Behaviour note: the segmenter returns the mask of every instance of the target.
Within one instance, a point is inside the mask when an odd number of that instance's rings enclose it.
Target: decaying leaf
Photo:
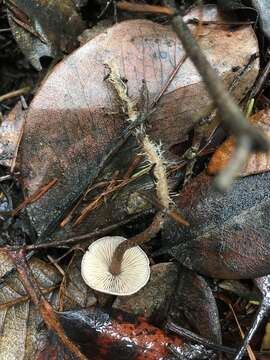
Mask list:
[[[42,321],[36,307],[30,301],[23,298],[26,294],[23,286],[15,274],[1,287],[0,294],[0,328],[1,332],[0,343],[0,351],[2,359],[13,360],[27,360],[35,358],[35,354],[47,337],[48,332],[45,328],[41,326]],[[60,277],[58,271],[53,267],[34,257],[30,262],[31,269],[41,288],[46,289],[51,289],[60,282]],[[0,255],[1,271],[1,275],[9,271],[12,266],[11,261],[8,256],[1,252]],[[14,304],[17,300],[18,304]]]
[[[96,304],[96,298],[92,289],[87,286],[82,278],[81,273],[81,257],[79,254],[75,254],[72,259],[66,271],[65,272],[65,276],[62,281],[59,294],[60,300],[60,308],[66,310],[71,310],[75,309],[88,307]]]
[[[92,307],[84,310],[59,313],[59,320],[66,333],[72,341],[80,346],[81,351],[92,360],[118,358],[116,359],[153,360],[170,359],[170,352],[167,345],[175,345],[177,349],[183,344],[182,340],[178,337],[172,337],[147,322],[142,318],[138,318],[133,315],[114,309],[108,312],[97,308]]]
[[[270,39],[270,4],[268,0],[252,0],[252,3],[255,8],[258,12],[258,13],[260,19],[261,27],[268,39]]]
[[[24,124],[25,118],[25,113],[22,108],[21,103],[18,103],[8,115],[4,119],[0,127],[0,164],[11,168],[11,172],[14,168],[15,164],[18,150],[23,131]]]
[[[78,45],[77,40],[77,36],[83,31],[84,27],[83,21],[77,12],[73,0],[55,0],[51,1],[45,0],[7,0],[8,12],[9,21],[13,35],[24,54],[27,58],[37,70],[42,70],[42,66],[39,60],[43,57],[49,57],[54,58],[70,51]]]
[[[213,277],[227,279],[256,278],[270,273],[269,219],[270,211],[270,201],[269,186],[270,172],[238,179],[227,194],[219,194],[212,187],[212,177],[202,173],[191,181],[180,194],[178,206],[185,219],[191,224],[189,228],[180,227],[169,220],[164,227],[164,243],[169,253],[187,267],[205,275]]]
[[[203,277],[189,270],[183,269],[180,273],[178,286],[172,301],[171,303],[170,318],[175,324],[185,327],[186,325],[185,319],[190,327],[197,333],[215,343],[220,344],[222,343],[221,330],[217,305],[211,289]]]
[[[207,168],[209,174],[215,174],[221,171],[226,166],[228,162],[232,157],[234,153],[235,147],[235,137],[229,137],[217,150],[212,157],[208,165],[208,170]],[[252,154],[249,159],[243,170],[239,176],[245,176],[265,172],[270,170],[270,152],[266,153],[260,153]],[[260,111],[251,117],[250,122],[259,128],[263,130],[266,136],[270,139],[270,109]]]
[[[170,27],[161,25],[145,20],[135,20],[119,23],[86,44],[57,66],[53,72],[47,79],[33,101],[27,117],[26,126],[21,148],[23,180],[26,194],[31,194],[43,184],[56,177],[59,181],[56,186],[37,202],[29,207],[29,215],[38,235],[44,235],[52,230],[68,207],[79,197],[96,176],[102,163],[113,146],[117,144],[127,126],[126,116],[111,84],[104,80],[108,72],[108,66],[113,62],[126,82],[129,95],[139,106],[144,82],[147,88],[150,105],[163,88],[176,65],[184,55],[183,49],[179,40]],[[186,139],[188,132],[192,126],[192,118],[194,114],[205,110],[211,102],[207,94],[201,79],[191,62],[186,60],[159,103],[154,113],[148,121],[150,134],[153,139],[163,142],[165,148]],[[252,29],[247,26],[232,30],[227,26],[217,26],[211,25],[200,38],[200,43],[217,72],[230,83],[235,74],[231,69],[243,68],[253,54],[259,49]],[[255,61],[252,68],[242,80],[237,90],[237,99],[241,98],[245,92],[253,83],[258,71],[258,61]],[[208,19],[217,19],[217,9],[212,6],[206,8],[202,15]],[[189,17],[199,16],[200,11],[195,10]]]
[[[149,281],[139,292],[130,296],[119,297],[114,301],[113,308],[119,309],[139,316],[143,316],[153,323],[162,323],[167,317],[168,310],[173,293],[175,289],[175,285],[177,281],[178,271],[176,264],[172,263],[159,263],[161,264],[156,264],[151,267],[151,273]]]

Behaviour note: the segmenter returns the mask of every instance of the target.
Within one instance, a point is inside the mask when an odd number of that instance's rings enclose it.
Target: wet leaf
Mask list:
[[[21,103],[18,103],[8,115],[4,119],[0,127],[0,164],[9,167],[12,171],[15,165],[16,159],[21,137],[22,137],[23,129],[25,118],[25,113],[22,108]]]
[[[65,53],[69,52],[78,45],[77,36],[83,31],[84,27],[83,21],[77,12],[73,1],[69,0],[55,0],[51,1],[47,0],[7,0],[8,12],[8,16],[10,25],[13,35],[25,56],[37,70],[42,70],[42,66],[39,60],[43,57],[49,57],[53,58],[58,57]]]
[[[88,307],[96,304],[96,298],[92,289],[87,286],[81,276],[81,260],[82,256],[79,254],[75,254],[72,259],[66,271],[65,272],[65,276],[62,282],[60,293],[60,308],[64,310],[71,310],[75,309]]]
[[[269,218],[270,204],[269,185],[270,173],[261,174],[238,179],[228,194],[219,194],[212,187],[212,178],[204,173],[196,177],[184,188],[179,197],[178,206],[183,216],[190,224],[189,228],[181,228],[169,220],[164,227],[164,244],[170,254],[187,267],[197,272],[213,277],[227,279],[256,278],[270,273]]]
[[[1,332],[0,343],[0,348],[1,358],[6,359],[26,360],[30,359],[34,359],[36,352],[46,339],[48,334],[47,330],[41,327],[42,321],[38,312],[34,305],[28,300],[21,301],[26,294],[23,286],[15,274],[2,286],[0,293],[0,328]],[[31,269],[40,286],[44,289],[50,288],[56,285],[60,280],[59,274],[55,268],[40,260],[33,258],[30,262]],[[1,252],[0,254],[1,274],[2,275],[11,269],[12,265],[9,258]],[[3,308],[3,304],[13,303],[19,301],[16,305]]]
[[[161,324],[167,317],[168,308],[177,283],[178,270],[176,265],[173,263],[159,263],[161,264],[156,264],[151,267],[151,273],[149,281],[144,288],[135,294],[130,296],[118,297],[113,304],[113,308],[119,309],[139,316],[143,316],[152,322]]]
[[[179,348],[182,344],[182,340],[178,337],[171,337],[167,335],[161,330],[148,323],[142,318],[137,318],[133,315],[115,309],[109,312],[107,312],[94,307],[84,310],[59,313],[59,320],[66,333],[76,344],[80,345],[81,351],[92,360],[99,359],[129,359],[144,360],[142,359],[154,360],[163,359],[167,357],[170,358],[170,353],[168,347],[169,343]]]
[[[212,157],[209,163],[207,171],[211,174],[215,174],[220,171],[226,166],[228,162],[232,157],[234,153],[235,147],[235,137],[229,137],[217,150]],[[249,159],[245,167],[239,176],[244,176],[261,173],[270,170],[270,152],[266,153],[260,153],[252,154]],[[266,136],[270,139],[270,109],[260,111],[251,117],[250,122],[259,128],[263,130]]]
[[[211,289],[203,277],[191,271],[183,269],[180,273],[178,285],[171,306],[170,313],[170,317],[173,322],[181,326],[187,325],[183,321],[183,316],[188,322],[189,326],[197,333],[215,343],[222,344],[221,330],[217,305]]]
[[[138,317],[117,309],[108,310],[92,307],[83,310],[71,311],[58,313],[59,320],[65,332],[72,341],[79,346],[82,353],[92,360],[110,360],[114,358],[121,360],[131,359],[136,360],[159,360],[166,359],[170,360],[174,359],[168,347],[174,345],[177,351],[181,350],[184,355],[191,353],[192,349],[184,347],[182,340],[178,337],[168,335],[163,331],[147,322],[142,317]],[[51,359],[68,360],[73,359],[72,355],[66,351],[56,337],[52,336],[46,347],[37,356],[36,360],[47,360]]]
[[[179,61],[184,55],[182,47],[177,37],[170,28],[145,20],[135,20],[119,23],[86,44],[60,63],[46,80],[32,103],[28,114],[21,148],[23,181],[26,192],[29,196],[43,184],[56,177],[59,181],[57,185],[37,202],[28,208],[31,220],[38,234],[43,236],[51,231],[66,210],[84,191],[96,176],[102,163],[113,146],[117,144],[127,126],[126,117],[111,85],[103,79],[107,74],[107,69],[104,65],[113,61],[119,69],[121,76],[126,79],[129,95],[139,106],[143,81],[147,86],[150,105],[163,88],[170,75]],[[192,124],[193,115],[206,109],[211,103],[200,77],[191,62],[187,60],[161,99],[154,114],[148,121],[150,134],[153,139],[163,142],[165,149],[186,139]],[[219,74],[229,82],[235,75],[230,69],[241,68],[248,62],[250,55],[258,51],[257,42],[251,27],[246,27],[232,30],[227,26],[212,26],[207,28],[200,40],[201,45]],[[242,98],[243,94],[253,83],[258,71],[258,61],[254,65],[238,88],[237,98]],[[216,8],[208,7],[204,17],[216,19]],[[199,16],[198,11],[189,16]]]
[[[268,0],[252,0],[252,3],[254,7],[258,12],[260,20],[262,31],[264,32],[268,39],[270,39],[270,4]]]

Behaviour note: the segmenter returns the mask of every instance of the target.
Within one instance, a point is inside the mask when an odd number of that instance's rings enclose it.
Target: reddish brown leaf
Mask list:
[[[113,309],[108,311],[93,307],[81,310],[58,313],[58,318],[64,330],[71,340],[79,346],[81,350],[89,359],[94,360],[128,359],[137,360],[155,360],[170,359],[171,354],[168,345],[173,345],[178,349],[182,346],[183,342],[179,337],[168,335],[160,329],[147,322],[143,319],[119,310]],[[54,335],[43,351],[38,355],[36,360],[45,360],[50,359],[69,360],[73,359],[72,355],[66,351]]]
[[[212,157],[209,163],[207,170],[209,174],[215,174],[223,169],[227,164],[233,155],[235,148],[235,137],[229,137],[217,150]],[[265,172],[270,170],[270,152],[266,153],[256,153],[251,155],[245,167],[239,176],[245,176]],[[270,141],[270,109],[266,109],[259,112],[255,114],[251,117],[250,122],[255,125],[259,128],[263,130],[266,135]]]
[[[178,62],[184,55],[181,43],[170,27],[144,20],[136,20],[119,23],[87,43],[58,65],[42,86],[31,105],[26,122],[26,126],[21,148],[22,156],[22,170],[25,189],[28,196],[53,177],[59,179],[58,184],[37,202],[29,207],[30,218],[39,235],[52,230],[52,225],[58,222],[66,210],[84,191],[98,173],[100,165],[114,145],[118,142],[127,126],[126,116],[112,86],[108,81],[104,81],[107,71],[105,64],[115,63],[122,77],[126,79],[129,95],[139,106],[143,81],[147,86],[150,105],[163,88]],[[199,75],[190,60],[186,60],[158,104],[157,109],[149,120],[149,133],[153,139],[163,142],[167,148],[176,143],[185,140],[192,125],[192,119],[195,112],[205,111],[211,102]],[[230,70],[236,67],[243,68],[252,54],[258,51],[256,39],[251,28],[247,27],[232,30],[227,26],[207,26],[200,39],[200,43],[217,72],[229,82],[236,75]],[[242,98],[243,94],[253,83],[258,71],[258,60],[244,78],[237,90],[237,97]],[[217,19],[217,13],[215,8],[208,6],[203,19]],[[200,14],[195,10],[188,16],[197,18]],[[131,152],[124,152],[125,157]]]

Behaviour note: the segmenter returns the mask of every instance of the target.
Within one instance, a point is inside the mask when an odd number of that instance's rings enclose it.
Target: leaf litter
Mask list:
[[[254,13],[259,15],[261,31],[268,37],[267,3],[263,1],[232,1],[225,7],[218,0],[217,7],[227,13],[220,16],[213,5],[193,9],[184,18],[211,63],[237,102],[244,108],[250,92],[255,98],[255,113],[247,126],[236,117],[235,124],[227,123],[237,139],[226,139],[210,160],[208,173],[220,172],[229,185],[236,175],[245,176],[236,180],[226,194],[218,194],[212,187],[213,178],[202,169],[209,163],[209,156],[227,135],[224,114],[214,108],[211,97],[220,106],[206,73],[202,73],[185,39],[185,27],[181,28],[181,17],[177,13],[171,20],[176,33],[167,25],[163,25],[165,16],[174,14],[174,9],[149,3],[103,2],[96,1],[92,8],[85,0],[80,9],[70,2],[42,4],[40,12],[36,11],[39,2],[7,1],[8,20],[14,37],[28,61],[39,70],[47,68],[41,60],[44,55],[58,59],[76,47],[77,37],[86,27],[81,15],[89,6],[94,11],[87,18],[96,21],[101,16],[111,24],[113,17],[118,16],[119,24],[90,32],[90,40],[83,38],[83,45],[57,65],[39,75],[39,90],[31,101],[32,93],[25,97],[30,103],[29,111],[22,113],[22,107],[27,108],[24,96],[4,120],[1,130],[2,164],[11,172],[4,178],[10,184],[18,179],[22,185],[24,201],[16,199],[14,208],[2,215],[1,221],[8,229],[28,215],[33,230],[21,238],[15,230],[13,241],[9,240],[12,232],[5,234],[6,245],[2,248],[0,266],[2,277],[0,296],[1,352],[8,359],[48,358],[71,359],[110,359],[116,356],[153,359],[170,358],[189,359],[242,358],[247,347],[250,358],[267,358],[267,353],[257,353],[249,343],[259,325],[268,315],[269,248],[268,243],[268,155],[264,141],[268,138],[268,109],[262,109],[261,104],[267,104],[267,66],[263,69],[263,51],[251,26]],[[126,298],[108,296],[95,292],[85,284],[80,273],[81,254],[88,246],[86,239],[96,240],[102,232],[129,237],[126,244],[141,245],[150,257],[153,279],[138,293]],[[251,288],[256,285],[262,293],[262,302],[250,331],[244,325],[246,336],[239,352],[241,338],[226,346],[230,337],[224,325],[227,318],[238,332],[231,313],[232,309],[238,322],[237,306],[224,311],[221,301],[226,304],[254,292],[235,286],[232,294],[214,285],[224,279],[237,279],[240,285],[244,279]],[[137,154],[149,161],[150,157],[143,145],[148,136],[158,159],[151,164],[136,160]],[[24,93],[19,91],[4,95],[0,109],[5,112],[16,97]],[[117,73],[115,84],[110,84],[109,78],[114,65]],[[179,337],[163,332],[166,319],[168,328],[177,333]],[[254,123],[263,130],[267,137],[253,129]],[[159,160],[167,172],[157,170]],[[228,100],[226,109],[230,112],[233,100]],[[265,72],[255,83],[260,68]],[[249,156],[247,164],[240,174],[240,168]],[[187,343],[186,338],[193,339],[194,345]],[[22,245],[26,252],[31,250],[26,260]],[[187,55],[178,38],[182,39]],[[161,177],[166,181],[159,187]],[[165,203],[162,193],[168,195]],[[155,238],[148,244],[143,244],[151,238]],[[163,191],[168,186],[170,193]]]

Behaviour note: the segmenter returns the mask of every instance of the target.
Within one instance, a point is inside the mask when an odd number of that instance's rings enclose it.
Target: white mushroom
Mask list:
[[[138,246],[133,247],[125,251],[121,265],[121,270],[119,275],[113,275],[110,271],[110,266],[114,252],[118,245],[124,241],[128,241],[124,238],[119,236],[108,236],[99,239],[90,245],[88,249],[82,258],[81,271],[82,276],[87,285],[93,289],[105,293],[123,296],[131,295],[139,291],[148,282],[150,275],[149,259],[143,250]]]

